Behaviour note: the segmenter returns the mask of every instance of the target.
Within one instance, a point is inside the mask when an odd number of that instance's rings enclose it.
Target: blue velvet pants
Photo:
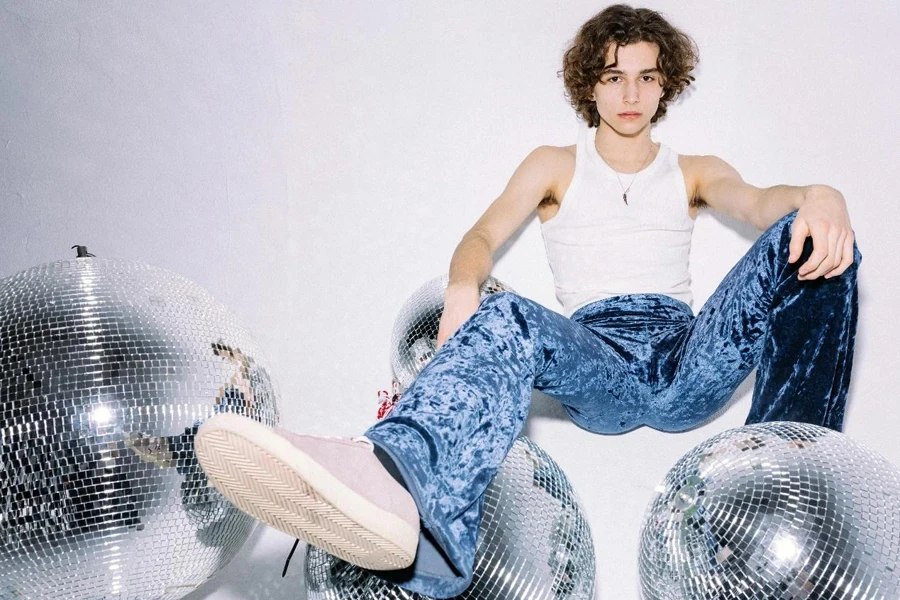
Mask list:
[[[575,424],[594,433],[620,434],[644,425],[672,433],[696,427],[720,409],[755,366],[758,370],[748,422],[799,421],[841,430],[851,370],[857,315],[856,271],[861,257],[855,247],[854,264],[837,278],[800,281],[796,272],[813,250],[809,238],[800,261],[788,264],[792,212],[768,229],[729,273],[695,318],[687,304],[662,294],[639,294],[619,296],[590,303],[569,318],[512,293],[500,293],[484,299],[476,313],[446,342],[418,376],[386,419],[375,424],[365,434],[392,463],[417,503],[423,530],[416,562],[407,570],[378,573],[405,589],[444,599],[461,593],[471,581],[484,493],[524,424],[535,387],[561,403]]]

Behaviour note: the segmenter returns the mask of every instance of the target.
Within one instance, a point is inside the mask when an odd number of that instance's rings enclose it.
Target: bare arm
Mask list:
[[[538,205],[554,188],[558,173],[566,166],[566,150],[542,145],[530,153],[517,168],[503,192],[488,208],[464,236],[456,248],[450,263],[449,282],[437,342],[439,347],[476,311],[479,304],[479,288],[489,275],[493,266],[493,255],[532,213]]]
[[[796,186],[778,185],[767,188],[759,188],[745,183],[737,171],[722,159],[712,156],[690,157],[697,197],[716,210],[765,230],[786,214],[798,210],[792,229],[789,261],[794,262],[800,258],[806,237],[813,237],[813,253],[799,270],[799,278],[809,280],[824,276],[830,278],[841,274],[852,264],[854,237],[845,200],[839,191],[824,185]]]

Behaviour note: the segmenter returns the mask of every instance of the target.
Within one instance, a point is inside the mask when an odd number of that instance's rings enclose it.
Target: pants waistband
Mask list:
[[[688,321],[694,317],[694,313],[688,304],[673,297],[663,294],[638,293],[615,296],[595,301],[580,308],[573,313],[570,318],[581,323],[607,317],[615,317],[641,313],[652,312],[659,316]]]

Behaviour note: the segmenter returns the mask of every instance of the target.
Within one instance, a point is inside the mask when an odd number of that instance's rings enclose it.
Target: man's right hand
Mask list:
[[[445,341],[453,335],[463,323],[467,321],[478,309],[480,302],[479,288],[471,285],[451,284],[446,290],[443,310],[439,326],[437,341],[437,348],[441,347]]]

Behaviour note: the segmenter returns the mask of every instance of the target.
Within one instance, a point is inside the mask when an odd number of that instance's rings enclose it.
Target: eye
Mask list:
[[[612,82],[614,82],[614,80],[618,80],[620,79],[619,76],[611,76],[606,79],[606,81],[607,83]]]
[[[654,76],[650,75],[646,75],[642,78],[647,82],[655,81],[656,79]]]

